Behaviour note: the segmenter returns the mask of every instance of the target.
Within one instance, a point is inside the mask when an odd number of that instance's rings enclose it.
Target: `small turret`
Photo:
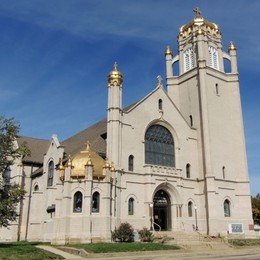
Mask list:
[[[231,73],[236,73],[238,72],[237,67],[237,58],[236,47],[234,43],[232,42],[231,41],[228,49],[228,50],[230,57]]]

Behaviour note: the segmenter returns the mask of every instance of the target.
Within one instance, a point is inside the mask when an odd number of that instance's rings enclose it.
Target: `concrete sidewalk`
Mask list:
[[[47,251],[51,252],[57,255],[59,255],[65,258],[65,259],[69,259],[73,260],[80,259],[85,259],[81,257],[76,255],[72,254],[66,252],[51,246],[43,245],[37,245],[36,247],[44,250]]]
[[[246,260],[244,259],[253,260],[260,260],[260,247],[253,247],[233,248],[221,250],[221,249],[213,250],[215,249],[203,250],[188,250],[186,249],[174,250],[152,251],[138,252],[110,253],[102,254],[90,254],[86,257],[82,257],[75,255],[70,254],[63,251],[55,248],[51,246],[45,246],[41,245],[36,247],[55,253],[55,254],[63,256],[66,259],[84,259],[107,260],[166,260],[179,259],[183,260],[187,259],[200,260],[206,259],[237,260]]]

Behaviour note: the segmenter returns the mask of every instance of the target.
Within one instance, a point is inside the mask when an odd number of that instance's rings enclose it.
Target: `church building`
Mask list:
[[[180,28],[178,36],[178,53],[174,54],[169,45],[165,51],[166,76],[164,80],[158,75],[156,87],[139,101],[125,108],[122,107],[122,93],[125,88],[119,66],[115,64],[108,76],[107,85],[108,94],[107,117],[86,129],[61,142],[55,134],[50,141],[21,136],[17,140],[17,146],[25,141],[31,150],[31,157],[25,157],[7,170],[11,180],[22,185],[27,192],[18,209],[20,218],[8,228],[0,228],[0,241],[19,240],[48,241],[54,244],[79,243],[98,241],[111,241],[111,232],[122,223],[129,222],[136,231],[145,227],[155,232],[197,232],[210,235],[222,235],[233,234],[248,235],[253,222],[252,218],[251,201],[240,96],[236,46],[231,41],[226,53],[223,49],[221,32],[218,25],[203,18],[197,8],[196,17]]]

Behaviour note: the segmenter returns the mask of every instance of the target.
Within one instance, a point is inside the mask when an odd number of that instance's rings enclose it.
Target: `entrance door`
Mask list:
[[[156,230],[157,231],[161,229],[163,231],[170,230],[171,226],[170,219],[171,221],[171,217],[170,206],[171,205],[169,196],[164,190],[160,190],[158,191],[157,191],[154,197],[153,204],[154,202],[153,220],[154,218],[154,230]]]

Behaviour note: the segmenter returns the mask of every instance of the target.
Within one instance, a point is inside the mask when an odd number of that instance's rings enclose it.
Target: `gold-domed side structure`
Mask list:
[[[116,62],[115,62],[113,70],[109,73],[108,78],[108,84],[111,86],[121,86],[123,82],[123,77],[122,73],[118,70],[118,66]]]
[[[89,166],[93,167],[93,178],[98,177],[96,178],[104,177],[103,174],[103,165],[105,164],[105,160],[99,155],[95,152],[90,149],[90,144],[91,143],[87,142],[85,150],[83,150],[75,155],[72,160],[73,162],[73,168],[71,172],[71,178],[84,178],[86,174],[86,169],[84,167]]]

